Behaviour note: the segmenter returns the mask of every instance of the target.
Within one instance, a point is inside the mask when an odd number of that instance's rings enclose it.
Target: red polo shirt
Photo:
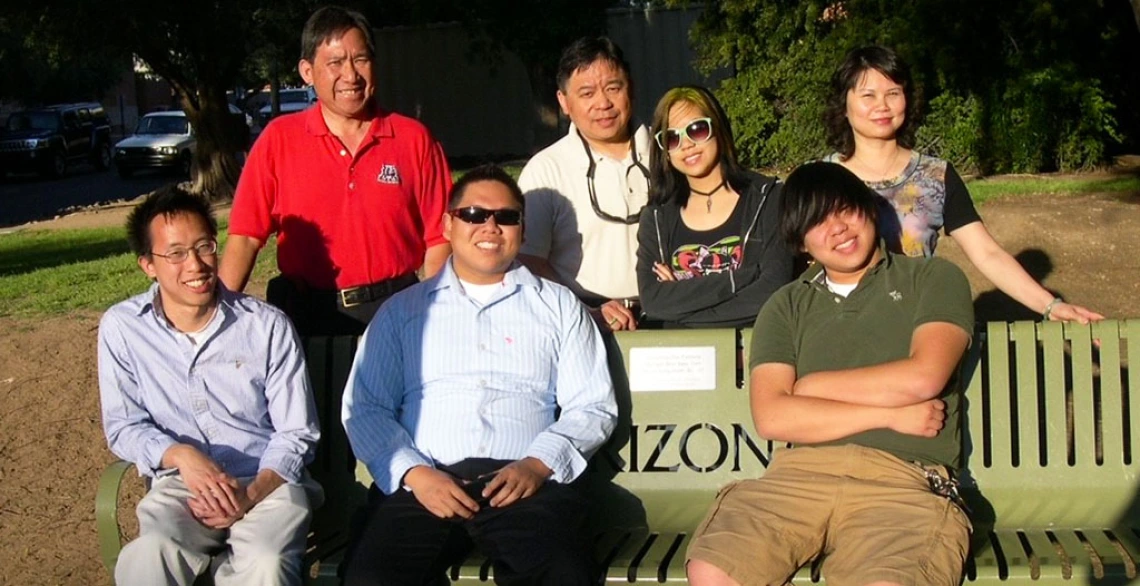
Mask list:
[[[255,238],[264,243],[276,232],[278,269],[285,276],[317,289],[341,289],[378,282],[418,270],[428,247],[445,242],[441,221],[451,184],[450,171],[441,147],[419,121],[393,113],[378,112],[354,158],[327,128],[319,104],[302,112],[279,117],[267,126],[253,146],[239,180],[229,222],[229,233]]]

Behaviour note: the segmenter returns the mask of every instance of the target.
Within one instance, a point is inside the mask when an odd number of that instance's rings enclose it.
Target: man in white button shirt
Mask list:
[[[376,314],[361,342],[344,395],[342,418],[355,455],[367,465],[383,498],[371,508],[346,560],[345,584],[417,585],[447,583],[445,570],[476,548],[492,560],[497,584],[584,585],[596,583],[597,575],[583,528],[585,504],[573,482],[584,473],[590,456],[607,440],[615,425],[617,409],[601,337],[588,312],[568,288],[536,276],[514,259],[522,242],[524,200],[518,185],[497,166],[475,168],[454,185],[443,227],[453,253],[438,275],[393,296]]]
[[[638,217],[648,198],[650,138],[646,126],[632,123],[631,86],[629,68],[619,47],[606,37],[578,39],[563,51],[557,74],[559,104],[572,123],[567,135],[534,156],[524,168],[518,182],[527,198],[526,235],[519,259],[538,274],[569,286],[592,310],[596,319],[613,330],[636,329],[636,317],[629,307],[638,294],[635,273]]]

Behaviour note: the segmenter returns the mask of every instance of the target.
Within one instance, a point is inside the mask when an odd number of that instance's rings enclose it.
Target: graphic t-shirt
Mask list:
[[[742,258],[742,244],[740,233],[742,207],[738,201],[730,217],[718,227],[708,230],[693,230],[687,227],[683,221],[678,222],[675,228],[673,242],[685,242],[670,254],[670,267],[676,279],[683,280],[726,271],[738,268]]]

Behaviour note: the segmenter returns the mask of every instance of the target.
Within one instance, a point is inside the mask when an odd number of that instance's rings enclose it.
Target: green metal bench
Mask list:
[[[1133,432],[1133,422],[1140,422],[1140,320],[1102,322],[1089,327],[1027,322],[985,324],[962,367],[968,383],[964,438],[969,500],[975,525],[973,555],[966,568],[966,582],[994,584],[1136,584],[1140,550],[1140,430]],[[623,419],[613,439],[595,459],[589,482],[597,557],[607,566],[607,582],[684,582],[684,553],[691,535],[720,487],[734,480],[762,475],[774,445],[757,437],[749,414],[747,382],[740,365],[747,365],[751,331],[699,330],[620,333],[608,344]],[[353,512],[365,502],[370,476],[352,457],[339,420],[341,394],[356,344],[353,338],[313,338],[305,342],[324,434],[312,472],[326,488],[327,502],[315,515],[308,564],[312,584],[335,584]],[[100,547],[107,567],[112,569],[121,543],[115,516],[115,499],[126,465],[111,465],[101,481],[97,506]],[[491,568],[483,559],[473,557],[450,571],[458,584],[491,581]],[[796,574],[796,584],[819,582],[818,562]]]

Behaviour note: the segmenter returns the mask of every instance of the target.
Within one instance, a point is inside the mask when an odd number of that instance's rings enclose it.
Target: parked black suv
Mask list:
[[[102,106],[94,102],[88,102],[32,108],[10,114],[4,129],[0,129],[0,176],[8,172],[26,172],[37,171],[45,176],[58,177],[65,173],[70,163],[87,160],[100,170],[107,169],[111,162],[110,122]]]

